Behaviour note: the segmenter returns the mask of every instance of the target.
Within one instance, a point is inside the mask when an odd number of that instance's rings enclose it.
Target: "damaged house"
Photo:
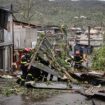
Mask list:
[[[12,57],[13,52],[12,54],[13,51],[13,32],[12,28],[13,30],[12,25],[13,21],[11,12],[5,9],[0,8],[0,70],[2,70],[6,71],[11,69]]]
[[[4,70],[7,71],[11,69],[11,67],[13,60],[13,48],[14,50],[16,49],[33,48],[34,48],[37,42],[37,29],[35,25],[22,22],[14,20],[13,21],[13,17],[10,11],[5,9],[2,9],[1,7],[0,12],[0,21],[1,19],[0,24],[0,70]]]

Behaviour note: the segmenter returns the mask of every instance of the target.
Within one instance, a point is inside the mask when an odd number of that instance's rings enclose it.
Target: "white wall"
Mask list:
[[[14,28],[14,45],[15,49],[28,48],[32,48],[32,42],[37,41],[37,30],[34,28],[27,27],[23,27],[18,25],[15,25]]]

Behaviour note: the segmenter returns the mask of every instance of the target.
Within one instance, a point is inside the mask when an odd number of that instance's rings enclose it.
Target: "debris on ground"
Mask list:
[[[97,85],[102,84],[100,85],[105,85],[105,76],[104,78],[103,73],[93,72],[85,72],[87,73],[81,72],[83,73],[70,73],[72,77],[82,82],[88,82],[90,84]]]
[[[23,96],[24,94],[24,97],[27,97],[31,99],[31,98],[36,100],[42,98],[47,98],[60,93],[62,92],[59,90],[49,89],[45,90],[47,89],[42,89],[28,88],[20,86],[17,84],[16,83],[16,79],[2,79],[1,77],[0,82],[0,96],[7,96],[18,95],[22,95]]]
[[[74,80],[69,74],[66,69],[66,68],[63,67],[63,69],[59,63],[58,63],[53,50],[52,51],[52,46],[49,41],[46,37],[44,37],[38,46],[37,51],[34,52],[32,59],[28,67],[29,70],[31,67],[32,66],[36,66],[40,65],[38,66],[43,68],[37,69],[45,72],[48,74],[50,74],[57,77],[58,78],[62,79],[64,75],[65,74],[68,80],[69,78],[71,81],[75,81]],[[46,60],[39,55],[42,55],[42,51],[44,55],[45,54],[46,54],[47,60],[48,62],[49,60],[49,64],[45,67],[46,64],[45,63]],[[38,65],[40,64],[36,64],[35,58],[36,59],[37,58],[37,54],[41,59],[42,61],[39,62],[43,64]],[[42,62],[43,61],[45,62]]]
[[[0,77],[1,78],[10,79],[14,78],[12,76],[8,75],[3,75],[1,76]]]
[[[31,61],[30,61],[28,66],[27,75],[19,78],[20,79],[16,82],[23,85],[26,84],[24,83],[30,81],[35,80],[35,82],[46,82],[47,84],[47,81],[64,81],[70,85],[70,82],[78,82],[69,74],[70,70],[68,73],[68,69],[62,65],[57,61],[57,58],[53,50],[53,48],[51,44],[47,38],[48,37],[44,36],[41,41],[36,47],[37,50],[35,51],[34,52],[31,58]],[[23,78],[24,77],[26,78]]]
[[[98,86],[90,86],[89,88],[85,88],[81,90],[78,91],[79,93],[85,96],[90,99],[97,99],[103,101],[105,101],[104,98],[105,100],[105,87],[104,87],[100,85]]]

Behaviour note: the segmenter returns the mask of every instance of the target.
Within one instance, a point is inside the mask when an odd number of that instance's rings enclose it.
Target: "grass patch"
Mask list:
[[[28,100],[33,100],[31,101],[35,100],[34,101],[36,100],[43,99],[56,95],[61,93],[61,91],[60,90],[46,89],[36,89],[23,87],[17,84],[16,83],[15,81],[11,80],[5,80],[5,82],[4,83],[0,85],[0,95],[10,97],[8,96],[16,95],[20,95],[27,99]]]

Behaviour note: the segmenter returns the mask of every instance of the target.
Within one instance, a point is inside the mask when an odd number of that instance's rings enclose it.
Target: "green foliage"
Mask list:
[[[73,2],[69,0],[63,0],[65,1],[59,0],[58,0],[54,2],[49,2],[49,0],[0,0],[0,5],[3,6],[13,3],[14,6],[13,7],[15,12],[17,13],[14,13],[15,16],[18,20],[28,22],[35,24],[53,24],[58,25],[64,23],[68,25],[82,25],[80,24],[86,25],[90,24],[91,25],[99,25],[103,22],[104,25],[105,23],[105,12],[104,14],[105,8],[105,3],[99,1],[91,0],[86,1],[81,0],[80,2]],[[82,20],[80,19],[74,19],[75,16],[81,16],[83,15],[89,18],[87,19]],[[60,2],[57,2],[58,1]]]
[[[58,62],[61,66],[62,67],[66,68],[66,69],[70,68],[70,64],[68,63],[63,59],[59,57],[57,60]]]
[[[3,84],[0,84],[0,95],[10,97],[8,96],[15,95],[20,95],[25,97],[23,98],[27,98],[31,100],[35,100],[49,97],[55,95],[59,94],[61,91],[57,90],[47,89],[39,89],[29,88],[31,89],[24,87],[22,87],[15,83],[17,82],[13,80],[7,80],[6,78],[6,82],[5,80]]]
[[[93,60],[92,67],[97,70],[105,70],[105,46],[104,46],[100,48],[94,52],[93,56]]]

